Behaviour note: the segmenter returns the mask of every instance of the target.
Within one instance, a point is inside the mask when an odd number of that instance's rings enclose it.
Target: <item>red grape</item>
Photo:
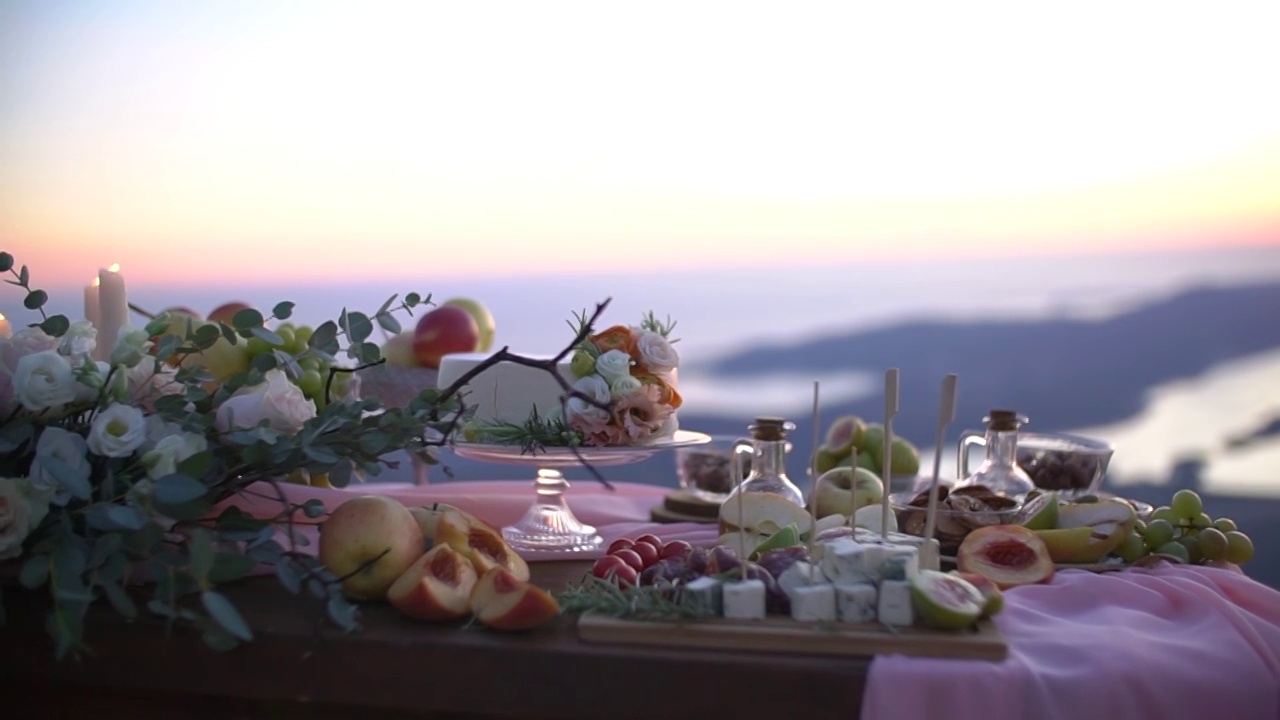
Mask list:
[[[607,549],[607,554],[612,554],[619,550],[628,549],[632,548],[633,544],[634,544],[632,540],[625,538],[619,538],[612,542]]]
[[[640,558],[643,564],[642,569],[649,567],[659,560],[660,554],[658,549],[648,543],[637,543],[631,548],[631,552],[636,553]]]
[[[645,564],[642,558],[634,548],[616,551],[611,556],[622,560],[637,572],[644,570]]]

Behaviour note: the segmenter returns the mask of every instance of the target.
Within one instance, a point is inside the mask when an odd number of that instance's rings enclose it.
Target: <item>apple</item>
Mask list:
[[[220,322],[229,325],[233,325],[233,319],[235,314],[243,310],[252,309],[251,306],[246,303],[238,301],[232,301],[219,306],[209,313],[208,320],[212,322]]]
[[[395,500],[387,497],[370,495],[354,498],[339,505],[322,524],[317,557],[332,572],[342,580],[342,588],[347,595],[356,599],[383,599],[392,585],[424,552],[424,540],[417,521],[408,509]]]
[[[862,507],[880,504],[884,497],[884,485],[876,474],[864,468],[854,468],[843,466],[831,469],[818,477],[815,504],[815,514],[819,517],[835,514],[850,516]]]
[[[475,352],[487,352],[492,346],[496,330],[495,322],[493,316],[486,306],[475,300],[467,298],[452,298],[442,303],[442,307],[458,307],[468,312],[476,322],[479,332],[479,341]]]
[[[436,522],[435,544],[448,544],[469,559],[481,575],[496,567],[504,567],[520,580],[528,580],[530,576],[528,565],[505,541],[497,530],[486,524],[476,521],[461,513],[448,511]]]
[[[381,352],[388,365],[397,367],[414,368],[421,367],[415,354],[414,345],[415,333],[411,331],[406,331],[389,338],[382,347]]]
[[[209,347],[186,356],[183,362],[184,365],[204,368],[212,374],[216,382],[224,382],[235,374],[248,371],[252,358],[246,343],[241,340],[233,344],[225,336],[221,336]],[[201,326],[210,324],[205,322]]]
[[[388,603],[407,616],[423,620],[443,621],[460,619],[470,615],[470,596],[479,577],[470,561],[447,544],[434,547],[417,560],[399,576],[386,592]]]
[[[153,354],[156,349],[153,343],[158,343],[163,335],[171,334],[185,340],[189,329],[193,332],[197,328],[205,323],[205,319],[195,312],[183,307],[175,307],[164,310],[160,317],[167,319],[168,323],[165,329],[150,339],[153,344],[152,350]],[[171,356],[163,359],[173,367],[178,367],[178,356]]]
[[[475,352],[479,343],[479,329],[473,317],[467,311],[457,307],[445,307],[441,306],[427,313],[419,320],[414,331],[413,351],[418,361],[422,366],[438,370],[442,358],[445,354]]]
[[[560,609],[558,603],[552,595],[545,590],[521,580],[505,567],[495,567],[483,574],[470,595],[471,610],[479,621],[492,628],[502,630],[528,630],[545,624],[558,616]]]

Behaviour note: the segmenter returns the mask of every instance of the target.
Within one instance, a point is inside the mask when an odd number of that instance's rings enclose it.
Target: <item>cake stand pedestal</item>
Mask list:
[[[503,538],[515,550],[526,553],[549,552],[592,552],[600,548],[604,540],[594,527],[583,523],[574,515],[565,498],[565,492],[571,486],[559,470],[589,464],[594,467],[618,466],[642,461],[662,450],[702,444],[710,441],[710,435],[687,431],[678,431],[671,436],[646,444],[623,447],[580,447],[577,452],[565,447],[550,447],[534,452],[526,452],[520,446],[465,443],[454,443],[453,450],[461,457],[488,462],[534,467],[537,471],[534,483],[535,501],[519,521],[502,529]]]

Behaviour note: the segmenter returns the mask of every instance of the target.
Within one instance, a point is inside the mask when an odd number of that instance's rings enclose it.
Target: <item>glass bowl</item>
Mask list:
[[[1018,432],[1016,461],[1039,489],[1058,491],[1065,496],[1097,493],[1103,481],[1115,448],[1100,439],[1064,433],[1036,432]],[[981,460],[980,456],[970,457],[970,447],[986,445],[983,434],[970,431],[963,434],[960,440],[959,477],[964,478],[972,474]]]
[[[941,555],[954,556],[960,544],[970,532],[983,527],[1017,522],[1021,503],[1010,498],[977,494],[970,495],[963,490],[954,494],[946,486],[939,486],[940,503],[936,515],[935,537],[938,541]],[[899,531],[910,535],[924,536],[927,513],[927,488],[923,490],[892,493],[889,497],[890,506],[895,514]]]
[[[735,479],[731,477],[731,456],[735,444],[740,438],[734,436],[722,435],[712,437],[710,442],[688,448],[680,448],[675,451],[676,472],[680,487],[701,499],[711,502],[723,502],[737,483],[744,479],[751,469],[751,453],[744,451],[741,459],[743,477]]]

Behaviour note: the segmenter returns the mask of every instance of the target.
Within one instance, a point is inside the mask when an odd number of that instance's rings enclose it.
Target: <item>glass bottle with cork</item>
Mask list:
[[[720,524],[720,533],[735,529],[726,523],[726,516],[733,519],[735,505],[739,500],[739,496],[749,493],[766,493],[778,496],[803,508],[805,504],[802,492],[787,476],[785,462],[791,444],[786,440],[787,433],[795,429],[795,425],[781,418],[771,417],[758,417],[749,427],[751,439],[740,439],[735,443],[730,458],[732,478],[743,477],[741,462],[742,453],[749,451],[751,455],[750,473],[731,491],[723,503]]]
[[[982,419],[987,426],[983,442],[986,452],[986,459],[977,471],[957,482],[954,487],[984,486],[996,494],[1019,499],[1036,488],[1030,476],[1016,463],[1018,429],[1029,420],[1012,410],[995,409]],[[967,445],[962,439],[961,465],[967,467]]]

